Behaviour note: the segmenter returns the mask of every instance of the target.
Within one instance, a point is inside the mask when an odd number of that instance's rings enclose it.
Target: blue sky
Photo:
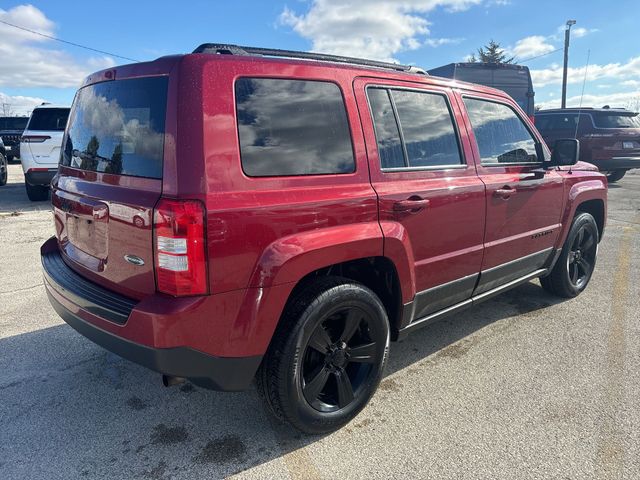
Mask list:
[[[588,51],[590,55],[584,105],[640,107],[640,48],[637,41],[640,2],[629,0],[609,2],[494,0],[316,0],[207,2],[203,1],[183,2],[178,9],[175,2],[111,0],[107,2],[0,2],[0,19],[67,40],[139,60],[149,60],[165,54],[188,52],[199,44],[207,41],[308,50],[395,60],[429,68],[464,59],[470,53],[493,38],[521,60],[562,48],[563,38],[562,26],[569,17],[577,20],[572,36],[568,96],[570,105],[579,103]],[[0,102],[24,113],[41,100],[69,104],[82,77],[91,71],[128,61],[50,40],[0,24],[0,51],[4,71],[0,76]],[[552,106],[559,101],[561,85],[562,50],[523,63],[531,67],[537,104]]]

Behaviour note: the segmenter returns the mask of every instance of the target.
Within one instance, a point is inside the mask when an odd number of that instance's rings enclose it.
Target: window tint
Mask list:
[[[578,119],[578,114],[548,114],[546,115],[536,115],[535,120],[535,124],[539,131],[560,130],[570,130],[574,131],[576,127]]]
[[[396,168],[405,167],[405,160],[398,128],[389,95],[386,89],[371,88],[367,91],[369,102],[371,107],[381,166],[383,169],[388,168]]]
[[[0,129],[5,130],[24,130],[30,117],[7,117],[5,118],[0,118]]]
[[[635,114],[606,113],[600,112],[594,112],[592,115],[594,120],[595,126],[599,128],[640,128],[640,118]]]
[[[538,161],[535,148],[535,142],[531,134],[522,121],[511,108],[505,105],[483,100],[464,98],[464,102],[473,128],[481,159],[481,163],[534,163]]]
[[[164,76],[103,82],[80,89],[76,97],[65,143],[63,147],[62,164],[84,170],[132,176],[162,178],[162,166],[168,78]]]
[[[422,167],[448,165],[458,165],[462,163],[456,133],[452,121],[451,115],[444,96],[437,94],[398,90],[392,90],[392,94],[396,107],[408,157],[408,163],[410,167]]]
[[[355,171],[355,166],[349,128],[343,98],[337,85],[327,82],[275,79],[254,79],[244,78],[237,81],[235,87],[238,125],[242,166],[245,173],[250,176],[275,176],[349,173]]]
[[[69,108],[40,108],[34,110],[28,124],[28,130],[33,131],[64,131],[69,113]]]

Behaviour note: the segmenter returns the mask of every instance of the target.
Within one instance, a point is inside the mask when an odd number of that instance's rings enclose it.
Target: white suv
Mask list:
[[[26,192],[31,201],[39,201],[48,199],[50,181],[57,171],[62,141],[70,109],[69,107],[57,106],[49,104],[44,104],[34,108],[26,128],[23,133],[20,146],[21,162],[25,177]]]

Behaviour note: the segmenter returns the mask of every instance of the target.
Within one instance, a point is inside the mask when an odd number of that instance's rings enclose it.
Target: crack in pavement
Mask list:
[[[16,293],[22,291],[30,290],[38,287],[45,286],[43,285],[45,284],[41,283],[32,286],[20,288],[12,290],[6,291],[0,291],[0,294],[7,294]]]

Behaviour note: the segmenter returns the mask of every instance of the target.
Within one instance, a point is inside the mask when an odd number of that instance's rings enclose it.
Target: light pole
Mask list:
[[[566,93],[567,81],[568,59],[569,44],[570,36],[570,32],[571,26],[576,24],[576,20],[568,20],[566,23],[565,35],[564,48],[564,61],[563,76],[562,89],[561,108],[566,108]]]

